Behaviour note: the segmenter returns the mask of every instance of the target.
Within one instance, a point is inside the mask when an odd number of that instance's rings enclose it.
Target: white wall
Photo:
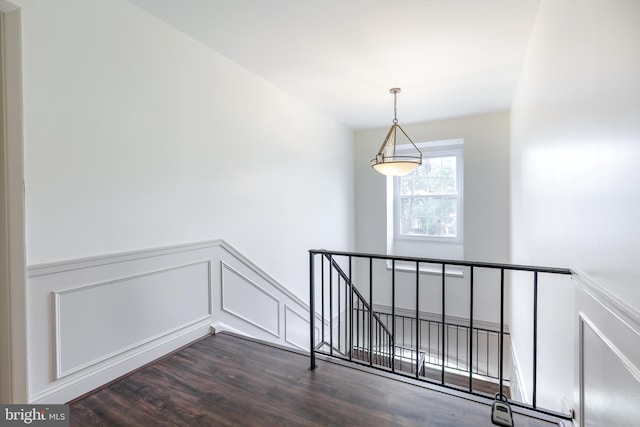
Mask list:
[[[568,267],[580,272],[577,301],[571,286],[558,286],[540,301],[542,310],[559,313],[553,318],[554,330],[541,342],[547,349],[543,356],[555,359],[555,367],[549,372],[551,376],[572,370],[578,365],[580,350],[590,354],[604,363],[589,366],[589,371],[598,378],[638,390],[639,386],[627,383],[634,376],[624,369],[607,374],[607,362],[619,359],[620,353],[636,367],[640,365],[640,346],[628,347],[639,337],[633,331],[640,305],[639,276],[640,232],[637,224],[640,212],[640,79],[640,3],[635,0],[616,0],[608,2],[543,1],[512,110],[512,231],[512,261],[516,263],[551,264]],[[612,340],[611,352],[602,354],[603,341],[593,345],[593,337],[577,339],[568,363],[562,356],[562,349],[553,348],[552,342],[568,340],[581,323],[578,315],[597,318],[606,338],[625,336],[624,340]],[[584,422],[588,425],[625,425],[620,419],[606,418],[613,408],[601,394],[600,406],[585,407]],[[596,298],[609,309],[609,316],[594,311],[591,304],[583,301]],[[580,386],[588,383],[579,374],[577,383],[556,385],[577,393]],[[610,314],[619,311],[636,319],[623,324]],[[600,290],[603,298],[583,295],[587,288]],[[530,300],[530,294],[514,293],[514,302]],[[595,381],[585,393],[600,392],[601,383]],[[612,349],[616,346],[633,349],[616,354]],[[610,376],[623,371],[627,374],[619,377]],[[524,321],[520,326],[529,327]]]
[[[301,297],[307,298],[307,249],[314,247],[350,248],[353,240],[353,157],[352,132],[126,1],[69,0],[52,2],[18,0],[23,16],[27,231],[27,263],[34,264],[223,237]]]
[[[411,253],[396,253],[400,255],[450,259],[463,259],[470,261],[509,262],[509,114],[505,112],[496,113],[408,125],[400,124],[415,142],[436,141],[460,138],[464,140],[464,251],[461,257],[447,244],[431,244],[417,248]],[[356,132],[356,245],[359,252],[384,254],[387,250],[387,202],[386,177],[374,171],[368,162],[374,157],[389,128]],[[495,323],[499,320],[499,274],[478,271],[476,277],[479,283],[484,279],[485,289],[476,293],[475,307],[477,319]],[[448,279],[446,311],[453,316],[468,317],[468,273],[464,280],[452,278]],[[422,296],[421,308],[432,312],[439,312],[439,278],[423,275],[423,293],[431,286],[434,291]],[[401,288],[408,294],[399,296],[398,303],[409,309],[414,307],[414,274],[400,273],[397,278],[404,283]],[[387,290],[374,295],[374,303],[388,304],[391,297]],[[384,280],[385,275],[383,266],[378,272],[382,288],[389,289]],[[368,284],[368,272],[358,276]]]
[[[23,52],[27,264],[36,270],[61,261],[75,263],[94,257],[224,238],[302,302],[308,300],[308,248],[325,247],[348,250],[354,247],[353,162],[353,132],[126,1],[70,0],[51,2],[17,0],[22,12]],[[46,401],[70,394],[56,394],[62,385],[51,372],[56,357],[51,338],[55,320],[52,295],[63,295],[69,301],[73,293],[64,293],[70,284],[57,281],[42,283],[31,277],[26,285],[28,290],[30,398]],[[207,287],[192,283],[189,268],[183,277],[170,280],[171,292],[187,292],[165,317],[175,324],[157,326],[164,329],[177,327],[189,313],[206,323],[216,314],[195,302]],[[115,296],[165,304],[154,295],[166,285],[117,279],[130,276],[124,271],[110,271],[111,279],[127,288]],[[158,319],[158,306],[141,304],[136,313],[140,335],[150,340],[158,331],[145,327]],[[120,349],[124,344],[114,340],[118,301],[107,307],[105,319],[87,319],[88,326],[103,322],[111,333],[105,345]],[[169,351],[194,336],[173,332],[161,351]],[[114,378],[104,365],[93,372],[82,372],[96,386],[95,378]],[[67,319],[82,318],[81,303],[65,307]],[[127,363],[128,370],[162,353],[152,349],[134,363]],[[82,356],[67,345],[67,360]],[[91,280],[82,280],[80,286],[93,286]],[[223,296],[212,293],[212,305]],[[200,324],[195,334],[209,331]],[[134,274],[146,277],[145,270]]]

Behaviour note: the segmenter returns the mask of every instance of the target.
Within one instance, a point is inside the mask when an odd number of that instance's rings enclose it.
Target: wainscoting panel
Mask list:
[[[578,350],[578,393],[576,405],[576,423],[579,427],[637,425],[640,415],[640,328],[640,313],[583,275],[575,275],[573,281],[577,284]]]
[[[243,320],[271,334],[276,338],[280,338],[280,328],[279,315],[280,305],[279,300],[264,289],[225,263],[221,262],[222,277],[221,278],[222,310]],[[249,300],[252,304],[246,304]]]
[[[633,425],[640,420],[640,370],[583,314],[580,321],[581,363],[581,370],[582,386],[581,399],[583,403],[583,426],[614,426]]]
[[[164,269],[136,276],[54,292],[55,308],[57,378],[63,377],[115,356],[172,332],[210,318],[209,303],[209,260],[197,263]]]
[[[215,330],[227,330],[282,345],[308,350],[309,346],[309,332],[308,305],[290,292],[262,270],[228,244],[218,246],[216,257],[220,261],[213,267],[219,269],[212,274],[221,279],[213,282],[213,300],[214,326]]]
[[[29,371],[29,399],[31,403],[65,403],[137,368],[215,331],[228,330],[293,348],[308,349],[309,322],[307,305],[223,240],[216,240],[40,265],[29,266],[27,270]]]
[[[309,326],[308,311],[303,315],[299,313],[295,310],[288,306],[285,306],[285,332],[286,330],[285,342],[298,348],[308,350],[309,348]],[[319,341],[320,330],[316,325],[315,330],[315,338],[316,342]]]

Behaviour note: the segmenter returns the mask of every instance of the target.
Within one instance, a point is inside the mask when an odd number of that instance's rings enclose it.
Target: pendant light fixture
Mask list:
[[[397,116],[397,94],[402,90],[399,88],[391,88],[390,91],[394,96],[394,116],[393,123],[380,149],[375,158],[371,160],[371,166],[378,172],[384,175],[391,176],[401,176],[409,173],[422,164],[422,153],[398,123]],[[407,152],[403,149],[400,154],[397,153],[396,138],[398,130],[403,134],[413,147],[415,151]]]

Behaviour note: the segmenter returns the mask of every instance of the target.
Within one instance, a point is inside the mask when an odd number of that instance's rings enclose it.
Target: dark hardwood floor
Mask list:
[[[80,399],[70,404],[72,426],[446,426],[464,427],[491,426],[489,405],[449,395],[438,391],[354,369],[320,359],[315,370],[309,371],[309,356],[224,333],[205,338]],[[549,427],[557,424],[517,414],[514,423],[519,427]]]

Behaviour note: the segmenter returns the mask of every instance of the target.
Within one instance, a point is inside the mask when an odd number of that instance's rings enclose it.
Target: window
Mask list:
[[[423,160],[422,165],[408,175],[394,178],[394,240],[422,240],[452,242],[462,242],[462,146],[454,147],[441,147],[437,149],[427,149],[421,148],[423,152]]]

